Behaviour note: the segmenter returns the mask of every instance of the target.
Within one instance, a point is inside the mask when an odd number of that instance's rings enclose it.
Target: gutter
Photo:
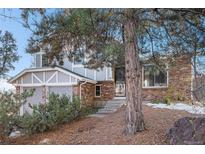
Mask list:
[[[87,82],[88,81],[84,81],[84,82],[80,84],[80,102],[82,99],[82,95],[81,91],[82,89],[82,85],[86,84]]]

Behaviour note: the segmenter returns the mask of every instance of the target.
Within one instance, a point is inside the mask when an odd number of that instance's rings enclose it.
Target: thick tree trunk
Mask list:
[[[125,59],[126,89],[127,104],[126,113],[126,125],[125,134],[129,134],[131,135],[136,133],[137,132],[142,131],[145,129],[142,111],[142,95],[141,97],[142,89],[141,70],[139,58],[139,52],[136,47],[136,34],[135,30],[137,22],[135,18],[134,20],[132,9],[127,9],[125,12],[124,32],[125,42],[124,41],[125,47]]]

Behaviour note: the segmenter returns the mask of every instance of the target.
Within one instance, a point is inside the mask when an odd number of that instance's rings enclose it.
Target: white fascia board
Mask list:
[[[34,87],[49,86],[71,86],[79,84],[76,82],[69,83],[65,82],[66,83],[49,83],[43,84],[39,83],[29,84],[14,84],[14,86],[27,87]]]

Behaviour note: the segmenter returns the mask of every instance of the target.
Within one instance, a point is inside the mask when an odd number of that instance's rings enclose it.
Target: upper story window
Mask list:
[[[83,51],[84,50],[79,50],[75,51],[75,54],[73,60],[74,65],[83,65],[85,61],[85,55]]]
[[[42,54],[42,67],[46,67],[50,65],[49,64],[48,58],[46,54]]]
[[[41,54],[35,54],[35,67],[38,67],[36,68],[41,67]]]
[[[84,61],[84,57],[77,57],[75,58],[74,59],[74,64],[77,65],[83,65]]]
[[[36,68],[41,67],[45,67],[49,66],[49,61],[47,55],[43,53],[38,53],[36,54],[35,55],[35,67],[38,67]]]
[[[168,85],[168,70],[167,72],[166,68],[162,68],[158,69],[156,66],[152,65],[145,65],[143,69],[143,86],[144,88],[155,87],[167,87]]]

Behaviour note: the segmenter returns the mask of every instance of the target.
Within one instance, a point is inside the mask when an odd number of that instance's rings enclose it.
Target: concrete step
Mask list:
[[[103,107],[119,107],[123,105],[124,104],[108,104]]]
[[[115,99],[107,101],[108,102],[122,102],[127,100],[124,99]]]
[[[96,114],[101,114],[99,115],[104,114],[102,115],[106,114],[113,113],[117,111],[120,107],[126,103],[125,99],[123,98],[118,98],[120,99],[115,99],[111,100],[104,102],[106,101],[100,101],[102,102],[98,101],[97,103],[105,104],[104,105],[101,109],[100,108]]]
[[[114,100],[126,100],[126,97],[114,97],[113,101]]]
[[[102,111],[98,111],[97,114],[106,114],[113,113],[117,111],[117,109],[115,110],[108,110]]]
[[[112,110],[120,108],[121,106],[116,107],[112,107],[104,106],[106,107],[100,109],[98,110],[103,110],[101,109],[106,110]]]
[[[97,112],[112,112],[118,110],[116,109],[102,109]]]
[[[111,104],[125,104],[127,102],[123,101],[108,101],[106,104],[106,105]]]
[[[88,117],[94,117],[101,118],[107,115],[105,114],[101,113],[103,114],[99,113],[95,113],[95,114],[88,115]]]

